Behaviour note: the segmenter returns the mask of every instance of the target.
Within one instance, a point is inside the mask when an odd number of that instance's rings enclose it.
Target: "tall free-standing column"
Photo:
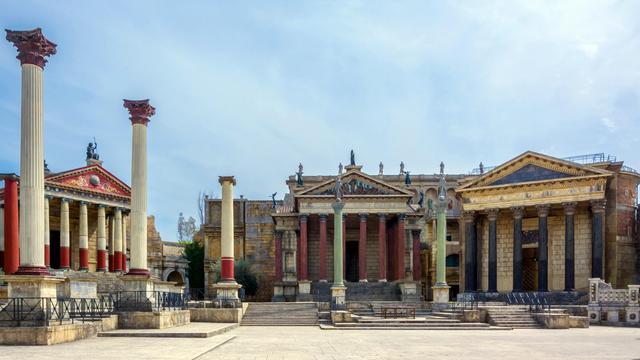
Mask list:
[[[359,214],[359,220],[360,218],[359,227],[358,259],[359,279],[360,282],[367,282],[367,271],[366,252],[367,230],[367,214]]]
[[[511,208],[513,216],[513,286],[513,292],[522,292],[523,288],[522,287],[522,220],[524,211],[524,207],[515,207]]]
[[[396,246],[397,250],[397,269],[396,267],[397,280],[401,280],[401,281],[405,279],[405,268],[406,238],[405,226],[406,214],[399,214],[398,216],[397,237],[396,235],[397,242]]]
[[[114,272],[122,272],[122,211],[119,207],[115,209],[114,222]]]
[[[449,287],[446,281],[446,233],[447,229],[446,214],[446,181],[444,171],[444,162],[440,163],[440,174],[438,196],[438,202],[436,222],[436,240],[437,244],[436,255],[436,282],[433,288],[433,305],[435,309],[439,309],[445,307],[449,300]]]
[[[412,236],[412,240],[413,264],[412,268],[413,280],[417,282],[417,281],[421,281],[422,269],[421,263],[420,246],[420,230],[412,230],[411,232]]]
[[[538,205],[537,208],[538,212],[539,224],[538,258],[538,291],[543,292],[548,291],[548,221],[549,205]]]
[[[387,268],[386,239],[387,232],[386,227],[386,214],[378,214],[378,256],[379,278],[379,282],[386,282],[387,274]]]
[[[129,112],[132,125],[132,152],[131,207],[131,233],[130,256],[131,260],[130,267],[128,274],[133,275],[150,275],[147,265],[147,128],[149,121],[149,117],[155,115],[155,108],[149,104],[149,99],[136,101],[130,100],[124,100],[124,106]]]
[[[44,232],[44,256],[45,266],[50,269],[50,197],[46,195],[44,203],[44,219],[45,223]]]
[[[80,262],[79,271],[88,271],[88,211],[86,202],[80,202],[79,223],[79,258]]]
[[[63,198],[61,200],[60,223],[60,269],[64,270],[68,270],[70,267],[70,235],[69,212],[69,204],[70,200]]]
[[[98,205],[97,224],[97,272],[103,272],[107,271],[107,267],[106,234],[106,222],[105,205]]]
[[[56,53],[56,45],[45,38],[39,28],[31,31],[14,31],[6,30],[7,34],[6,39],[14,44],[19,53],[17,57],[21,61],[22,71],[21,104],[21,138],[20,161],[20,265],[17,274],[28,275],[45,275],[49,273],[44,260],[44,149],[43,132],[44,128],[43,111],[43,70],[46,62],[45,58]]]
[[[19,217],[17,176],[13,175],[4,179],[5,185],[4,222],[4,271],[6,275],[14,274],[18,269],[19,263]]]
[[[488,211],[489,227],[489,236],[488,243],[489,247],[488,258],[488,292],[497,292],[497,223],[498,209],[491,209]]]
[[[220,176],[219,181],[222,186],[222,203],[221,226],[221,280],[224,282],[235,282],[234,273],[234,229],[233,206],[233,187],[236,183],[234,176]]]
[[[319,277],[321,282],[326,282],[328,277],[327,274],[327,220],[328,214],[320,214],[319,217],[320,233],[319,256]]]
[[[575,251],[574,226],[574,218],[577,202],[564,203],[565,225],[565,291],[573,291],[575,288],[575,265],[574,267]]]
[[[604,200],[591,201],[592,217],[592,278],[604,278],[604,263],[603,259],[604,249],[603,235],[604,229],[604,218],[606,201]]]
[[[465,211],[463,215],[464,216],[465,232],[465,254],[464,292],[473,292],[477,290],[476,279],[476,253],[477,249],[475,215],[475,211]]]
[[[334,211],[334,241],[333,245],[334,249],[334,256],[333,260],[334,264],[334,286],[344,286],[343,269],[343,248],[344,244],[343,237],[343,217],[342,211],[344,207],[344,203],[340,202],[336,202],[331,205]]]
[[[298,252],[300,259],[300,267],[298,271],[299,276],[299,280],[308,280],[308,254],[307,250],[308,246],[308,214],[302,214],[299,216],[300,234],[300,247]]]

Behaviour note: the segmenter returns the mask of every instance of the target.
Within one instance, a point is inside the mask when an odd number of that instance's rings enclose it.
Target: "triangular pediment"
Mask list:
[[[530,151],[529,151],[497,167],[459,188],[458,191],[462,191],[480,187],[506,186],[515,184],[530,183],[587,177],[592,176],[609,176],[611,172],[590,166],[576,163],[548,156]]]
[[[340,176],[342,184],[342,192],[344,196],[413,196],[413,193],[408,190],[397,187],[374,178],[363,173],[357,170],[351,170]],[[329,180],[314,187],[307,189],[295,194],[296,197],[307,196],[314,197],[331,196],[335,196],[336,186],[336,180]]]
[[[98,193],[115,196],[127,197],[131,197],[131,190],[129,186],[99,165],[91,165],[81,168],[54,174],[45,179],[46,185],[51,186],[65,188],[69,188],[81,191]]]

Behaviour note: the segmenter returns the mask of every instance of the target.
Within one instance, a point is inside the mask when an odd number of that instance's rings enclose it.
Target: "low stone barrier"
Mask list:
[[[56,325],[45,327],[10,327],[0,328],[0,345],[51,345],[75,341],[96,336],[98,332],[113,330],[117,328],[118,320],[118,315],[114,315],[92,322]]]
[[[194,309],[189,309],[190,313],[190,322],[210,322],[233,323],[240,323],[242,319],[243,313],[243,308],[192,308]]]
[[[162,329],[189,324],[191,315],[189,310],[171,310],[169,311],[137,312],[124,312],[119,314],[118,319],[118,328],[123,329]]]
[[[550,329],[566,329],[570,328],[570,315],[565,313],[535,313],[534,317],[538,323],[543,324],[545,328]]]
[[[588,312],[589,322],[594,324],[617,325],[640,326],[640,285],[628,285],[628,289],[614,289],[607,283],[598,278],[593,278],[589,280],[589,297]]]

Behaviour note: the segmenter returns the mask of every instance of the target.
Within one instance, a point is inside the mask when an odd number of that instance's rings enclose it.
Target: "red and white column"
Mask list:
[[[359,235],[358,258],[359,278],[359,282],[367,282],[366,255],[367,226],[367,214],[359,214],[359,220],[360,218],[359,227]]]
[[[16,274],[29,275],[46,275],[50,273],[44,262],[44,201],[45,197],[44,184],[44,143],[43,139],[44,127],[43,102],[43,70],[46,62],[45,58],[56,53],[56,45],[45,38],[39,28],[29,31],[13,31],[7,30],[7,38],[18,50],[17,58],[21,61],[22,73],[21,102],[21,137],[20,160],[20,236],[20,266]]]
[[[44,219],[45,223],[44,234],[44,260],[46,268],[50,268],[50,196],[45,196],[44,207]]]
[[[60,270],[68,270],[70,267],[70,234],[69,211],[69,204],[70,200],[63,198],[61,199],[60,222]]]
[[[127,237],[126,216],[123,212],[122,217],[122,258],[121,263],[122,271],[125,272],[127,271]]]
[[[14,175],[9,177],[4,178],[5,187],[4,220],[4,271],[7,276],[13,274],[18,270],[19,262],[19,217],[17,176]]]
[[[387,230],[386,227],[386,214],[378,214],[378,252],[379,282],[387,282],[387,268],[386,239]]]
[[[234,229],[233,206],[233,188],[236,183],[234,176],[220,176],[219,181],[222,187],[221,239],[221,282],[231,282],[235,283],[234,272]]]
[[[107,271],[107,262],[106,239],[106,222],[105,205],[98,205],[97,224],[97,264],[96,271],[101,272]]]
[[[319,232],[320,232],[319,255],[319,280],[322,282],[327,282],[328,277],[327,272],[327,222],[328,214],[319,214],[319,223],[320,227]]]
[[[4,267],[4,204],[0,204],[0,267]]]
[[[114,272],[114,224],[113,215],[110,215],[108,219],[108,227],[109,231],[108,244],[108,271],[110,272]]]
[[[147,134],[149,118],[155,114],[155,108],[149,104],[149,99],[136,101],[128,100],[124,100],[124,106],[129,112],[132,125],[132,145],[131,210],[130,220],[131,224],[131,268],[127,274],[149,276],[150,274],[147,264]],[[122,225],[120,218],[120,228]]]
[[[414,281],[420,281],[422,272],[420,250],[420,230],[411,230],[412,238],[412,246],[413,244],[412,251],[413,254],[412,259],[413,264],[412,268],[413,270],[412,272]]]
[[[114,262],[114,272],[122,272],[122,211],[120,208],[116,208],[114,218],[114,256],[113,254]]]
[[[397,238],[397,271],[396,269],[397,280],[404,280],[405,276],[405,258],[406,246],[405,223],[405,214],[398,214]]]
[[[308,215],[304,214],[299,215],[300,235],[300,247],[299,251],[300,261],[300,267],[298,271],[299,275],[299,280],[308,280],[308,225]]]
[[[79,205],[79,263],[79,271],[88,271],[88,213],[87,202],[81,201]]]

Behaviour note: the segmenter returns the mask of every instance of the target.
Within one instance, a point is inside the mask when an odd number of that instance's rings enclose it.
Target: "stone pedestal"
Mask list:
[[[119,277],[123,282],[125,291],[120,298],[120,303],[114,305],[122,309],[141,311],[153,311],[153,305],[155,302],[155,289],[154,282],[149,275],[138,275],[126,274]]]
[[[285,287],[284,283],[280,282],[276,282],[274,285],[274,294],[272,298],[272,302],[283,302],[286,300],[284,295]]]
[[[640,323],[640,306],[627,306],[626,309],[626,322],[630,323],[634,323],[636,324]]]
[[[449,299],[449,292],[450,286],[445,284],[441,285],[436,284],[432,287],[433,295],[433,310],[440,310],[448,307]]]
[[[335,285],[331,287],[331,310],[346,310],[346,291],[347,287],[342,285]]]
[[[57,285],[63,282],[64,278],[42,275],[6,275],[1,277],[7,284],[7,290],[8,298],[57,298]]]
[[[296,301],[305,301],[303,302],[309,301],[313,301],[313,298],[311,294],[311,281],[305,280],[301,280],[299,281],[298,282],[298,291],[296,299]]]
[[[419,283],[411,281],[407,281],[399,283],[399,287],[401,292],[402,297],[402,301],[415,301],[419,300],[418,289],[418,285]]]
[[[219,303],[220,307],[232,308],[236,308],[241,307],[241,302],[238,293],[239,290],[242,286],[234,281],[235,282],[219,282],[213,285],[213,289],[215,290],[215,300]]]
[[[120,277],[124,285],[125,291],[132,292],[154,292],[155,288],[153,279],[148,275],[138,275],[126,274]]]
[[[86,299],[97,299],[97,282],[93,279],[80,279],[66,278],[63,283],[58,284],[58,293],[62,293],[65,298]]]

